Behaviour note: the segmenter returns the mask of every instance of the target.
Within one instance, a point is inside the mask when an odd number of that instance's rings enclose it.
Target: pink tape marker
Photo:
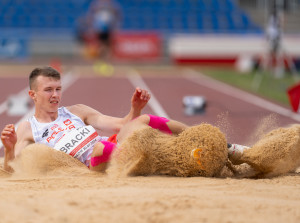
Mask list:
[[[113,143],[106,141],[101,141],[102,144],[104,144],[103,154],[100,156],[95,157],[91,157],[91,164],[93,167],[105,162],[108,162],[114,149],[116,148],[114,143]]]
[[[169,119],[162,117],[155,116],[150,114],[147,115],[150,117],[149,126],[155,129],[157,129],[168,134],[172,134],[172,131],[171,131],[166,123],[170,121]]]

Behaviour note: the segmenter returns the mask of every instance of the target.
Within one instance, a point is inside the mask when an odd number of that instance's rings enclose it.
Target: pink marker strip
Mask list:
[[[106,141],[101,141],[102,144],[104,144],[103,154],[100,156],[95,157],[91,157],[91,164],[93,167],[105,162],[108,162],[114,149],[116,148],[114,143],[113,143]]]
[[[172,131],[171,131],[166,123],[170,121],[169,119],[162,117],[155,116],[150,114],[147,115],[150,117],[149,126],[155,129],[157,129],[168,134],[172,134]]]

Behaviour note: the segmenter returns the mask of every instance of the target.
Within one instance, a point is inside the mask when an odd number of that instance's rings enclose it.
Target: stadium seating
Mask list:
[[[50,28],[61,28],[70,29],[74,28],[77,18],[85,13],[91,0],[52,0],[48,1],[42,0],[0,0],[0,28],[31,28],[35,29]]]
[[[163,32],[190,33],[260,33],[261,29],[255,24],[251,20],[248,15],[231,0],[150,0],[145,0],[141,1],[137,0],[118,0],[123,10],[123,20],[121,28],[127,30],[158,30]]]
[[[257,33],[262,32],[260,28],[252,22],[248,15],[231,0],[118,0],[122,13],[122,20],[119,28],[122,30],[153,30],[165,33]],[[39,30],[46,29],[63,29],[73,31],[76,27],[76,22],[78,18],[85,15],[92,0],[0,0],[0,28],[29,28]]]

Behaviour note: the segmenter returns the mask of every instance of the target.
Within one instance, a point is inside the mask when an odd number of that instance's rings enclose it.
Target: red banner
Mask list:
[[[300,108],[299,110],[300,98],[300,83],[296,84],[298,85],[293,86],[287,91],[290,102],[294,112],[299,112]]]
[[[117,33],[114,37],[112,48],[113,48],[113,54],[115,58],[124,59],[158,59],[161,55],[161,39],[159,35],[155,33]]]

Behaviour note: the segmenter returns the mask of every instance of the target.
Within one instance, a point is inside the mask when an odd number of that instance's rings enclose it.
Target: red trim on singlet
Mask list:
[[[111,136],[106,140],[109,142],[111,142],[117,144],[117,134],[115,134]]]

